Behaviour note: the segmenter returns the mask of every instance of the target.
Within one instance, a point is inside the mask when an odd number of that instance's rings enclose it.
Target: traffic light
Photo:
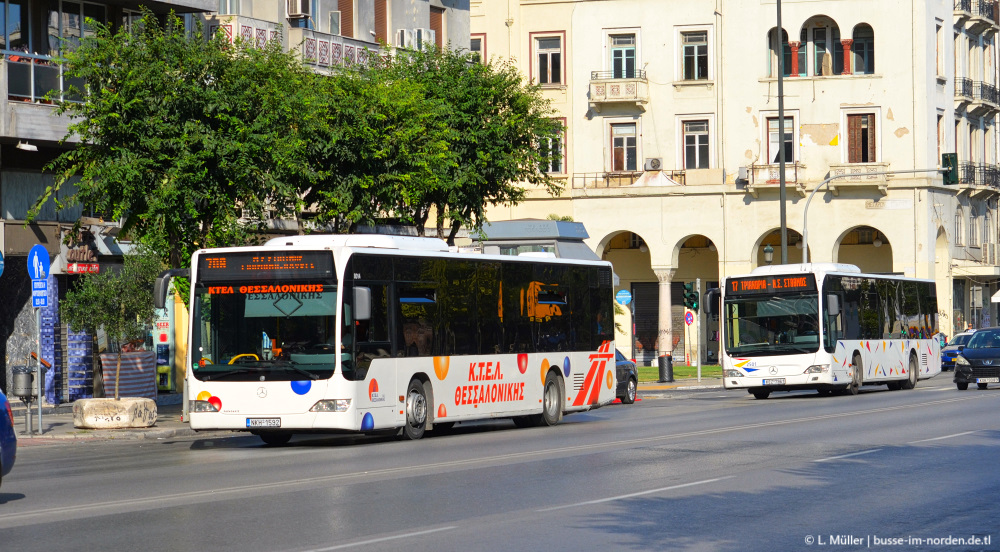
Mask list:
[[[943,178],[943,183],[946,185],[951,185],[958,184],[957,153],[942,153],[941,170]]]
[[[695,287],[694,282],[684,283],[684,306],[693,311],[697,312],[699,307],[699,294]]]

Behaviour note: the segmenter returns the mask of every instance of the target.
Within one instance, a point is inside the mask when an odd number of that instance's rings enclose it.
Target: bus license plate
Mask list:
[[[763,382],[764,385],[781,385],[785,384],[785,378],[773,378],[771,379],[764,379]]]
[[[281,428],[281,423],[280,418],[246,418],[246,427],[251,428]]]
[[[989,377],[985,378],[977,378],[977,383],[1000,383],[1000,378],[996,377]]]

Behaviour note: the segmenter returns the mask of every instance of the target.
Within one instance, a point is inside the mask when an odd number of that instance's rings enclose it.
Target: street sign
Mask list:
[[[50,260],[48,252],[43,246],[36,244],[30,249],[27,261],[29,275],[32,281],[32,306],[37,308],[40,307],[46,307],[48,303],[47,283],[47,279],[50,266]]]
[[[0,252],[0,275],[2,275],[4,268],[4,258],[2,252]]]
[[[685,316],[685,320],[686,324],[690,326],[694,323],[694,316],[693,312],[688,311],[690,312],[686,312]]]
[[[615,297],[616,301],[617,302],[622,305],[627,305],[631,302],[632,298],[630,291],[623,289],[618,291]]]

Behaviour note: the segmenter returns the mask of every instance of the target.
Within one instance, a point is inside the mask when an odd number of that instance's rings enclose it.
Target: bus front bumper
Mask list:
[[[725,389],[746,389],[751,390],[766,389],[771,391],[804,390],[835,390],[845,388],[850,382],[836,382],[830,373],[820,373],[816,374],[779,375],[764,377],[751,377],[747,376],[737,377],[727,376],[723,378],[723,384]]]

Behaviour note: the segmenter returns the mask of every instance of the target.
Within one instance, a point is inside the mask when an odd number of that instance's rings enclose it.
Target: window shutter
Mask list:
[[[848,163],[854,163],[861,162],[861,115],[848,115]]]
[[[341,36],[355,38],[354,27],[353,29],[354,15],[354,0],[338,0],[338,9],[341,13]]]
[[[868,154],[867,161],[872,163],[876,161],[876,153],[875,148],[876,144],[875,135],[876,137],[875,128],[875,122],[873,113],[865,116],[868,120],[867,129],[867,138]]]

